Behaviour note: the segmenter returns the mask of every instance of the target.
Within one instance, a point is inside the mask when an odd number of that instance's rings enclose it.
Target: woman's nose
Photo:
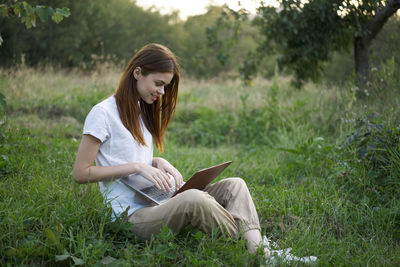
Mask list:
[[[164,86],[162,86],[158,88],[157,93],[161,95],[164,95],[165,91],[164,93]]]

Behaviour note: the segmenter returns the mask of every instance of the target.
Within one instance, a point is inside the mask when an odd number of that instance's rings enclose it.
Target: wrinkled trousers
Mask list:
[[[133,224],[132,230],[139,236],[145,239],[150,239],[152,235],[157,235],[164,225],[177,233],[186,226],[190,225],[201,230],[206,233],[210,234],[216,230],[235,238],[241,232],[243,233],[250,230],[256,229],[260,230],[259,219],[252,199],[246,184],[241,178],[227,178],[213,184],[208,185],[203,191],[195,189],[187,190],[175,196],[162,204],[143,208],[138,210],[128,217],[128,221]]]

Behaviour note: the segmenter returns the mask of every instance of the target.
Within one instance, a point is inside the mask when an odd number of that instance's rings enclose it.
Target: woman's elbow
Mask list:
[[[74,177],[74,181],[79,184],[84,184],[82,177],[76,174],[74,174],[73,177]]]
[[[87,179],[84,178],[84,174],[83,174],[84,172],[75,167],[74,166],[73,173],[74,181],[79,184],[82,184],[87,183]]]
[[[79,184],[85,184],[84,180],[78,176],[74,176],[74,181]]]

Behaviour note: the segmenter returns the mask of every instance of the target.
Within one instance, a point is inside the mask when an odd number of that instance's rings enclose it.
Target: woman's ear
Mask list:
[[[141,75],[141,69],[140,67],[136,67],[133,72],[134,77],[137,81],[138,79]]]

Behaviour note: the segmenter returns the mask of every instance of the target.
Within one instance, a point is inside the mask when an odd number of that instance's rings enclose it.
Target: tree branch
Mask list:
[[[354,5],[350,4],[350,7],[349,8],[354,17],[354,19],[356,23],[357,30],[355,35],[358,36],[360,36],[362,34],[363,30],[358,17],[357,10]]]
[[[383,9],[376,13],[375,17],[369,22],[366,25],[364,29],[364,33],[365,35],[366,41],[370,41],[374,39],[379,31],[381,30],[383,26],[386,22],[400,7],[400,0],[389,0],[386,5]]]

